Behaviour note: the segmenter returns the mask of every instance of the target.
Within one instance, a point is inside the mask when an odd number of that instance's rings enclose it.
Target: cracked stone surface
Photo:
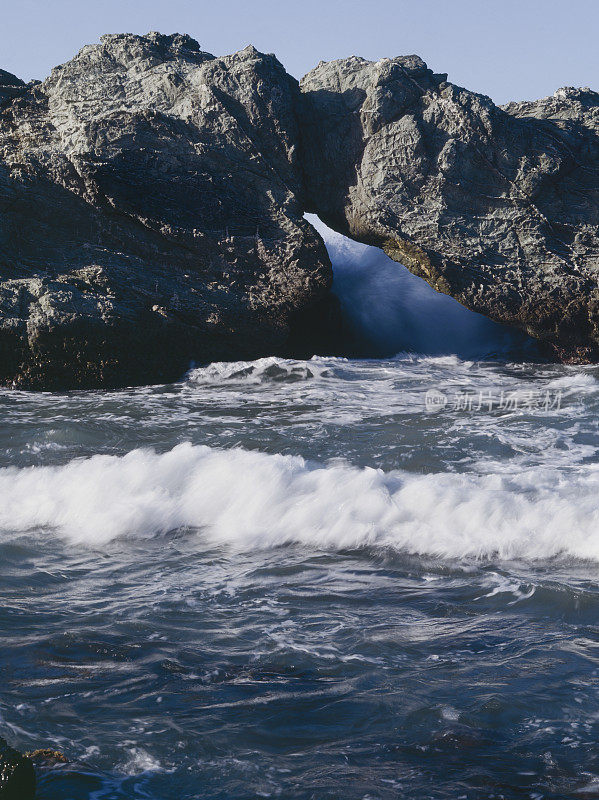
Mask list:
[[[8,73],[0,74],[0,350],[0,382],[30,388],[106,386],[177,380],[192,361],[249,358],[287,351],[294,326],[311,325],[310,315],[326,300],[333,275],[321,237],[303,219],[296,111],[299,88],[275,58],[251,48],[217,59],[186,35],[105,35],[99,44],[84,47],[73,60],[54,69],[45,82],[26,86]]]
[[[589,89],[559,89],[551,98],[496,107],[490,99],[448,83],[446,75],[434,74],[416,55],[372,62],[356,57],[320,64],[298,84],[273,56],[248,48],[230,56],[213,57],[187,35],[107,35],[39,82],[26,83],[0,70],[0,384],[45,389],[117,386],[178,380],[192,362],[249,359],[271,354],[311,355],[327,340],[329,352],[341,352],[339,312],[330,293],[333,272],[321,237],[302,217],[313,211],[335,230],[382,249],[433,285],[473,310],[519,328],[545,343],[548,353],[567,362],[599,359],[599,95]]]
[[[359,241],[380,246],[392,258],[471,309],[519,328],[546,343],[548,351],[562,360],[597,360],[599,349],[599,95],[589,89],[561,89],[547,99],[498,107],[488,98],[448,83],[446,75],[434,74],[419,57],[411,56],[371,62],[356,57],[320,64],[302,79],[306,202],[327,224]]]

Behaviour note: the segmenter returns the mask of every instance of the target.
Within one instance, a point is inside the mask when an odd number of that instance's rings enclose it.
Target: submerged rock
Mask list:
[[[284,351],[296,325],[302,326],[303,315],[327,297],[333,273],[322,239],[303,218],[302,181],[297,149],[297,84],[272,55],[264,55],[249,47],[234,55],[215,59],[187,35],[104,35],[100,44],[84,47],[73,60],[55,69],[48,79],[21,92],[0,110],[0,382],[22,387],[52,389],[169,381],[180,377],[192,361],[250,358]]]
[[[0,738],[0,800],[34,800],[36,784],[34,766],[32,760],[10,747],[4,739]]]
[[[36,766],[47,767],[52,767],[69,763],[67,758],[62,752],[48,748],[42,748],[26,754]]]
[[[533,103],[513,103],[500,109],[488,98],[448,83],[446,75],[434,74],[419,57],[410,56],[371,62],[356,57],[320,64],[302,80],[303,102],[304,163],[308,207],[332,227],[357,240],[382,247],[389,256],[474,311],[522,329],[547,343],[562,360],[596,360],[599,350],[599,95],[589,90],[561,89],[552,97]]]

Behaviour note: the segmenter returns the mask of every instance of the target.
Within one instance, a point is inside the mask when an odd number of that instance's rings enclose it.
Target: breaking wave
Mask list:
[[[567,478],[555,469],[537,467],[510,474],[440,473],[426,475],[355,467],[340,461],[324,465],[307,462],[299,456],[274,455],[239,449],[225,450],[182,444],[163,454],[139,448],[122,457],[98,455],[59,466],[1,469],[0,474],[0,529],[5,536],[51,528],[76,543],[98,546],[117,537],[158,535],[179,528],[201,528],[207,541],[241,550],[260,549],[295,543],[323,549],[343,549],[370,546],[390,547],[414,553],[456,558],[547,559],[558,555],[599,560],[599,465],[590,465]]]
[[[332,373],[323,360],[316,357],[308,361],[301,361],[290,359],[284,359],[272,356],[250,361],[228,362],[213,362],[203,367],[194,368],[187,374],[186,379],[190,384],[217,384],[223,382],[240,382],[254,384],[258,384],[274,382],[289,383],[306,380],[317,377],[329,377]]]

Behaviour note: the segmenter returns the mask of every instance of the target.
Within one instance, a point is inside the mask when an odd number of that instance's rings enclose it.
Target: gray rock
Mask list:
[[[451,295],[470,309],[522,329],[546,343],[549,350],[562,360],[597,360],[599,350],[599,95],[588,89],[561,89],[552,97],[533,103],[513,103],[499,109],[490,99],[448,83],[446,75],[433,74],[419,57],[411,56],[371,62],[356,57],[320,64],[301,81],[306,205],[333,228],[360,241],[376,245],[440,291]]]
[[[250,358],[286,352],[298,326],[311,326],[314,309],[325,303],[333,274],[321,237],[303,220],[302,175],[298,160],[296,111],[300,88],[274,57],[249,48],[221,59],[204,52],[190,36],[148,34],[103,36],[100,44],[88,46],[39,85],[19,86],[0,111],[0,382],[28,388],[53,389],[171,381],[180,377],[192,361]],[[3,79],[11,93],[16,86],[11,76]]]
[[[329,226],[358,240],[382,247],[389,255],[471,309],[535,335],[561,360],[596,360],[599,356],[599,95],[587,89],[563,89],[547,100],[496,107],[490,99],[452,85],[414,56],[370,62],[355,57],[318,66],[298,85],[275,58],[251,48],[217,59],[186,35],[146,35],[111,35],[87,47],[40,84],[0,72],[0,383],[29,388],[107,387],[176,380],[193,361],[250,359],[269,354],[294,355],[343,351],[339,309],[330,293],[332,270],[322,239],[303,218],[304,211],[315,211]]]
[[[4,70],[0,69],[0,107],[13,99],[25,91],[26,87],[25,83],[14,75]]]
[[[32,760],[10,747],[4,739],[0,738],[0,800],[33,800],[35,795],[36,780],[34,766]]]

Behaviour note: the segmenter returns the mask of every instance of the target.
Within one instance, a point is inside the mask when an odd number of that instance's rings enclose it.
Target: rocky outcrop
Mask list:
[[[14,75],[1,69],[0,70],[0,107],[5,104],[11,101],[26,90],[26,86],[25,83]]]
[[[319,65],[302,80],[306,199],[309,208],[334,228],[358,240],[380,246],[392,258],[471,309],[524,330],[545,343],[562,360],[597,360],[599,349],[599,95],[589,90],[561,89],[552,97],[533,103],[514,103],[500,109],[488,98],[447,83],[446,75],[434,74],[418,56],[370,62],[356,57]]]
[[[343,351],[338,307],[330,294],[332,269],[321,238],[302,216],[312,210],[333,228],[358,240],[381,247],[393,258],[473,310],[522,329],[542,341],[561,360],[596,360],[599,356],[599,96],[589,90],[565,89],[542,101],[497,107],[489,99],[452,85],[414,56],[370,62],[355,57],[318,66],[298,84],[274,57],[251,48],[216,59],[187,35],[107,35],[55,70],[45,82],[25,84],[10,73],[0,72],[0,384],[31,388],[110,387],[178,379],[192,362]]]
[[[298,162],[297,85],[273,56],[260,54],[252,46],[232,56],[214,58],[186,35],[105,35],[100,44],[84,47],[72,61],[55,69],[44,83],[25,87],[12,76],[1,78],[5,101],[0,112],[0,383],[49,389],[161,382],[178,379],[193,361],[248,358],[286,352],[297,328],[326,300],[333,275],[321,237],[303,220],[302,175]]]
[[[36,783],[34,766],[32,760],[10,747],[4,739],[0,738],[0,800],[34,800]]]

